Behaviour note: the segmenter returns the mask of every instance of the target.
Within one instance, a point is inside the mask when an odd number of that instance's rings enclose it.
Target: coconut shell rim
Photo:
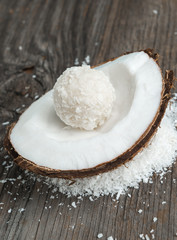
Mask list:
[[[165,77],[164,79],[162,75],[162,85],[161,100],[156,114],[153,120],[145,131],[138,140],[134,143],[132,147],[120,155],[113,159],[95,166],[95,167],[85,169],[73,170],[66,170],[54,169],[47,167],[39,165],[27,159],[22,157],[21,155],[17,153],[10,140],[10,135],[12,130],[16,123],[12,123],[9,127],[6,135],[4,141],[4,146],[8,152],[13,158],[14,162],[22,168],[28,170],[32,171],[34,173],[53,178],[62,178],[71,180],[75,178],[81,178],[94,176],[102,173],[110,171],[124,164],[132,159],[136,155],[145,147],[147,146],[150,140],[156,132],[165,113],[168,103],[172,95],[170,94],[174,79],[173,73],[174,72],[170,70],[166,70]],[[148,54],[156,63],[159,66],[158,61],[159,55],[151,49],[144,50],[140,50]],[[107,62],[114,60],[118,58],[113,58],[103,63],[99,65],[101,65]],[[126,53],[122,55],[125,55],[131,53],[130,51]],[[162,69],[159,67],[160,71]]]

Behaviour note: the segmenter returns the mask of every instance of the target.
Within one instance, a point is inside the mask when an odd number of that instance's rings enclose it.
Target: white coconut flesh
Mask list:
[[[89,131],[67,127],[59,118],[56,114],[54,109],[52,96],[53,89],[32,104],[21,116],[12,131],[10,136],[10,140],[16,152],[24,158],[29,160],[38,165],[54,169],[65,170],[76,170],[92,168],[98,165],[109,161],[119,156],[133,146],[146,130],[154,118],[158,110],[161,98],[162,86],[162,78],[160,69],[154,60],[143,51],[128,54],[118,58],[113,61],[110,61],[95,68],[103,71],[109,78],[115,89],[116,97],[111,115],[104,125],[92,131]]]

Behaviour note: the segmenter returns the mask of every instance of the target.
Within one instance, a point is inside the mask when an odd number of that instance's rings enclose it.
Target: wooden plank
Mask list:
[[[104,196],[92,202],[86,197],[81,201],[74,197],[68,198],[64,195],[54,191],[54,188],[50,188],[45,184],[36,180],[12,163],[12,159],[8,157],[2,146],[6,127],[2,123],[7,121],[12,122],[18,119],[19,115],[36,99],[47,91],[51,89],[56,79],[66,67],[73,66],[76,58],[81,65],[86,56],[90,55],[91,65],[95,65],[125,52],[148,48],[155,48],[160,54],[163,71],[167,68],[176,70],[177,54],[177,2],[173,0],[166,1],[162,0],[130,0],[88,1],[71,0],[46,0],[30,1],[20,0],[16,1],[0,0],[0,70],[1,74],[0,83],[0,173],[1,178],[0,187],[0,239],[8,240],[25,239],[39,239],[83,240],[87,239],[92,240],[97,238],[97,233],[103,233],[103,240],[110,236],[119,240],[140,239],[140,234],[146,235],[153,240],[153,233],[156,240],[177,240],[177,189],[176,185],[177,165],[175,164],[165,176],[162,183],[159,176],[153,176],[153,183],[141,184],[139,189],[129,189],[131,197],[126,194],[120,197],[119,202],[114,202],[110,196]],[[71,206],[71,202],[76,202],[76,209]],[[153,221],[153,217],[157,217],[157,222]],[[143,209],[142,214],[137,211]],[[163,200],[167,204],[162,204]],[[153,228],[154,232],[150,233]]]

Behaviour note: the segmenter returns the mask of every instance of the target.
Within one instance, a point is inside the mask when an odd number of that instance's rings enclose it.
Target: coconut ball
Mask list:
[[[84,65],[85,66],[73,67],[69,68],[64,71],[62,75],[58,78],[56,83],[54,86],[53,97],[54,101],[54,105],[56,113],[63,122],[68,125],[74,128],[78,128],[88,130],[92,130],[104,124],[105,121],[110,117],[113,105],[115,98],[115,91],[109,79],[103,72],[98,70],[92,69],[88,66]]]

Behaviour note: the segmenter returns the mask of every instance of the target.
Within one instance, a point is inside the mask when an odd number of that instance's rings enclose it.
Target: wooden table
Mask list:
[[[92,202],[87,197],[77,203],[78,199],[74,197],[68,198],[64,195],[54,191],[54,189],[26,175],[24,171],[15,165],[2,147],[7,124],[17,120],[19,116],[32,102],[51,88],[64,69],[74,65],[77,58],[80,64],[90,55],[90,64],[95,65],[111,58],[116,57],[125,52],[148,48],[154,48],[161,56],[160,60],[163,71],[170,69],[176,70],[177,58],[177,0],[89,0],[85,1],[79,0],[29,0],[0,0],[0,70],[1,74],[0,81],[0,161],[0,240],[28,240],[32,239],[41,240],[75,240],[96,240],[98,233],[103,233],[102,239],[106,239],[110,236],[118,240],[136,240],[143,236],[147,239],[153,239],[153,233],[156,240],[177,240],[177,185],[176,181],[177,175],[177,164],[165,176],[162,183],[159,176],[153,176],[153,183],[141,184],[139,189],[130,189],[128,194],[121,196],[118,203],[113,201],[111,197],[102,197]],[[76,202],[77,208],[71,206],[72,201]],[[157,217],[157,222],[153,221],[153,217]],[[143,209],[142,214],[137,211]],[[161,203],[166,200],[166,204]]]

